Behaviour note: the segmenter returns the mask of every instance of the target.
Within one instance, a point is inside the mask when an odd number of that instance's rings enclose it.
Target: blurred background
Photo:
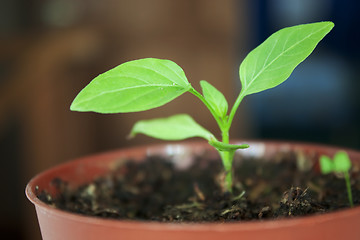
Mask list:
[[[233,138],[276,139],[316,142],[360,149],[359,96],[360,55],[359,1],[343,0],[222,0],[150,0],[0,0],[0,142],[2,164],[0,178],[1,195],[0,216],[0,231],[6,239],[41,239],[34,209],[24,196],[24,188],[29,179],[37,173],[50,167],[76,157],[128,146],[160,141],[140,136],[132,140],[125,140],[134,122],[139,119],[168,116],[175,113],[189,113],[201,124],[217,134],[217,127],[211,116],[198,100],[189,94],[185,94],[175,101],[155,110],[139,113],[110,115],[70,112],[69,107],[76,94],[97,75],[125,61],[146,57],[153,57],[170,59],[181,65],[194,88],[199,89],[199,81],[205,79],[222,91],[232,105],[241,87],[238,77],[238,66],[247,53],[280,28],[297,24],[331,19],[335,24],[335,28],[319,45],[311,56],[297,68],[288,81],[274,89],[247,97],[238,112],[231,132]]]

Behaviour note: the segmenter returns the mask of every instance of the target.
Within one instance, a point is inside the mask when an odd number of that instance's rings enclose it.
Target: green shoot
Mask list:
[[[166,118],[143,120],[136,123],[131,131],[130,135],[134,136],[139,133],[163,140],[181,140],[194,137],[200,137],[205,139],[217,149],[222,159],[226,175],[224,184],[228,191],[232,191],[232,164],[234,156],[236,150],[250,147],[246,145],[234,145],[229,143],[229,133],[236,111],[245,96],[272,88],[284,82],[290,75],[296,66],[309,56],[319,42],[330,32],[334,25],[332,22],[320,22],[300,25],[282,29],[272,35],[260,45],[248,54],[240,66],[239,72],[242,89],[229,113],[228,102],[222,93],[209,83],[205,81],[200,82],[202,93],[194,89],[189,82],[182,68],[170,60],[151,58],[142,59],[126,62],[100,75],[91,81],[77,96],[70,107],[74,111],[91,111],[101,113],[119,113],[143,111],[159,107],[188,92],[194,95],[203,102],[213,116],[219,127],[221,135],[221,140],[217,139],[214,134],[202,127],[186,114],[180,114]]]
[[[327,174],[332,172],[339,173],[343,173],[346,184],[347,191],[350,207],[354,207],[352,196],[351,185],[350,180],[349,173],[348,173],[351,167],[351,163],[350,159],[348,155],[345,151],[338,151],[334,156],[333,161],[330,157],[323,155],[320,158],[320,167],[321,171],[323,174]]]

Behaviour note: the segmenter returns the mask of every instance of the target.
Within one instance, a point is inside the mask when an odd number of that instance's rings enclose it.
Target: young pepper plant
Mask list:
[[[195,90],[189,82],[182,68],[170,60],[151,58],[142,59],[126,62],[100,75],[91,81],[75,98],[70,108],[74,111],[91,111],[101,113],[122,113],[143,111],[159,107],[188,92],[194,95],[204,103],[211,113],[221,130],[221,141],[213,134],[198,124],[188,114],[181,114],[159,119],[143,120],[136,123],[131,131],[131,136],[141,133],[156,138],[164,140],[181,140],[194,137],[200,137],[205,139],[218,150],[221,157],[226,175],[224,185],[229,192],[232,188],[232,164],[235,150],[250,147],[246,144],[239,145],[229,144],[229,133],[236,111],[245,96],[263,91],[274,87],[285,81],[290,75],[296,66],[302,62],[313,51],[316,46],[330,31],[335,25],[331,22],[319,22],[299,25],[282,29],[274,33],[260,45],[248,54],[241,64],[239,70],[240,79],[242,86],[241,90],[235,102],[229,112],[227,101],[223,94],[207,81],[200,81],[202,93]]]
[[[336,173],[340,173],[344,175],[348,197],[348,200],[351,208],[352,207],[354,206],[353,201],[351,187],[350,178],[349,173],[348,173],[351,168],[351,163],[350,159],[348,155],[345,151],[339,151],[334,154],[333,160],[329,157],[325,155],[322,155],[319,160],[320,164],[320,169],[323,174],[328,174],[332,172]]]

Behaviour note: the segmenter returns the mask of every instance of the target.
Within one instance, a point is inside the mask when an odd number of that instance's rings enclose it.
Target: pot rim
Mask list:
[[[108,219],[97,217],[82,215],[61,210],[51,206],[41,201],[35,194],[35,182],[45,176],[55,171],[59,168],[65,168],[70,165],[86,161],[90,157],[94,159],[101,158],[111,158],[119,155],[119,153],[130,151],[134,149],[140,150],[151,149],[155,151],[169,146],[182,147],[186,148],[194,146],[196,142],[200,148],[208,145],[206,141],[182,141],[176,142],[138,146],[109,151],[79,158],[60,164],[42,172],[33,177],[26,186],[25,192],[28,199],[36,206],[37,210],[43,211],[56,217],[60,217],[66,219],[77,222],[81,222],[96,225],[106,225],[113,228],[132,229],[143,228],[151,230],[159,230],[180,231],[202,231],[206,230],[219,231],[253,231],[257,229],[270,229],[291,227],[295,225],[309,226],[324,223],[335,219],[348,218],[353,216],[360,215],[360,205],[352,208],[341,209],[333,212],[322,214],[316,214],[308,216],[270,220],[263,220],[219,223],[213,222],[194,222],[176,223],[148,221]],[[350,156],[355,155],[360,159],[360,151],[334,146],[315,143],[308,143],[291,141],[251,140],[234,140],[233,142],[283,145],[287,147],[312,148],[319,148],[327,152],[333,153],[341,149],[347,151]]]

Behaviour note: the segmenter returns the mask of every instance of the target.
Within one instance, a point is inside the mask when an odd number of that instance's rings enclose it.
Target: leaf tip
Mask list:
[[[75,100],[71,103],[70,108],[70,110],[73,111],[79,111],[79,109],[75,101]]]
[[[139,122],[142,122],[140,121],[139,121],[135,123],[130,132],[127,136],[126,139],[129,140],[135,138],[135,137],[139,132],[140,131],[136,130],[138,128]]]
[[[329,33],[334,27],[336,25],[331,21],[323,21],[325,22],[321,22],[327,24],[328,30]]]
[[[133,128],[129,134],[127,135],[126,139],[129,140],[135,138],[135,137],[137,134],[138,133],[134,130],[134,126]]]
[[[137,135],[131,132],[127,135],[126,139],[129,140],[133,139],[133,138]]]
[[[246,144],[242,144],[242,149],[245,149],[250,147],[250,145]]]
[[[335,26],[334,22],[330,21],[326,21],[324,22],[328,23],[331,28],[333,28]]]

